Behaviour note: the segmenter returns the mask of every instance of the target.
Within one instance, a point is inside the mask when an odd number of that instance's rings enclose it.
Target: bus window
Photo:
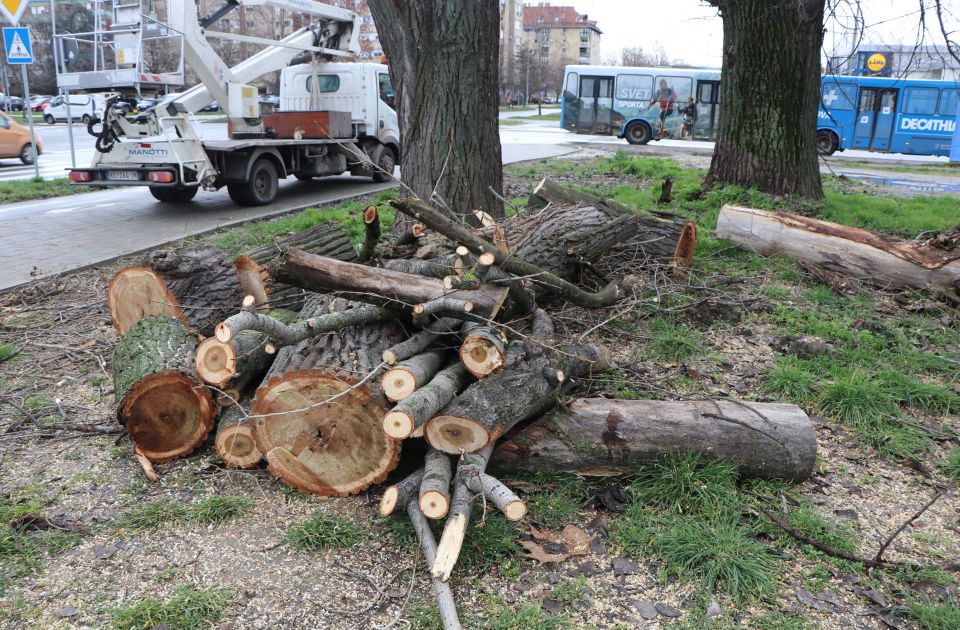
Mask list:
[[[578,74],[574,72],[569,72],[567,76],[563,93],[561,115],[561,124],[562,128],[572,131],[577,129],[578,102],[579,90],[578,92],[579,78]]]
[[[685,103],[692,94],[692,79],[688,77],[666,76],[656,76],[656,85],[659,86],[661,80],[666,81],[667,87],[672,88],[677,95],[674,102]]]
[[[935,88],[919,87],[911,87],[904,90],[905,96],[902,112],[906,114],[913,114],[930,115],[936,113],[939,93],[939,89]]]
[[[719,103],[719,83],[714,81],[700,81],[698,84],[698,93],[697,102],[705,104],[712,104]]]
[[[615,91],[618,106],[635,108],[640,107],[645,107],[651,98],[653,89],[653,77],[650,75],[628,75],[622,74],[617,76],[616,93]]]
[[[821,95],[821,107],[834,110],[852,110],[856,101],[856,94],[857,90],[855,85],[848,83],[824,82]]]
[[[955,116],[957,113],[958,99],[960,99],[960,90],[956,89],[943,89],[938,111],[940,115],[951,116]]]
[[[577,96],[578,73],[569,73],[567,77],[565,92],[564,96],[573,98]]]

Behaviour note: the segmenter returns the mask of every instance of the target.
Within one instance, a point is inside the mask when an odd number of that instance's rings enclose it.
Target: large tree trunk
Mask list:
[[[828,271],[840,273],[882,288],[925,290],[960,301],[960,250],[939,248],[936,239],[920,244],[880,235],[865,230],[798,216],[727,205],[722,208],[718,220],[716,235],[730,240],[745,249],[767,256],[786,256]]]
[[[401,134],[403,181],[419,198],[430,201],[435,191],[448,205],[465,214],[479,208],[498,218],[503,212],[501,203],[488,187],[500,192],[502,187],[502,160],[498,129],[498,45],[500,16],[497,3],[493,0],[458,2],[450,0],[371,0],[369,4],[383,48],[389,60],[390,75],[394,86]],[[402,233],[413,221],[398,213],[393,233]]]
[[[706,184],[725,183],[757,188],[766,193],[796,195],[819,200],[823,195],[815,143],[820,84],[822,32],[825,0],[711,0],[712,4],[720,9],[724,33],[719,122],[715,149]]]
[[[205,440],[212,428],[216,407],[208,391],[195,372],[194,355],[198,340],[180,321],[171,317],[147,317],[133,325],[119,341],[114,351],[113,374],[118,419],[125,426],[137,451],[153,462],[166,462],[189,454]]]
[[[372,373],[381,362],[381,352],[404,337],[399,325],[393,321],[378,321],[308,338],[296,345],[283,347],[257,392],[251,410],[257,447],[267,460],[270,470],[290,485],[309,492],[327,496],[352,494],[382,480],[396,466],[400,443],[382,433],[381,422],[389,407]],[[360,306],[340,298],[317,296],[308,300],[300,316],[304,319]]]
[[[723,401],[678,401],[614,400],[594,398],[576,400],[566,407],[559,407],[502,441],[491,459],[490,468],[501,473],[559,471],[593,475],[623,474],[635,471],[638,466],[655,463],[672,453],[694,452],[708,459],[721,459],[736,465],[744,477],[779,478],[800,482],[811,475],[816,457],[816,434],[808,416],[798,407],[790,404]]]

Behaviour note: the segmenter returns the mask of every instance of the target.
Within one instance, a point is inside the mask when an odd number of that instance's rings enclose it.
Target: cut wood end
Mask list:
[[[363,215],[363,219],[366,224],[371,224],[375,222],[378,218],[378,211],[376,205],[369,205],[364,211]]]
[[[697,231],[696,224],[689,220],[683,227],[679,236],[673,259],[673,264],[677,267],[686,269],[690,267],[695,253],[697,240]]]
[[[435,490],[431,490],[422,494],[419,499],[419,506],[424,515],[432,519],[438,519],[443,518],[447,514],[449,507],[449,499],[440,492]]]
[[[491,439],[487,429],[477,421],[457,416],[439,415],[432,418],[427,422],[424,434],[429,444],[438,450],[450,454],[458,455],[463,452],[470,453],[478,451],[487,445]]]
[[[233,335],[231,330],[229,326],[227,326],[225,322],[222,322],[216,326],[215,331],[215,335],[216,339],[223,343],[228,343],[231,339]]]
[[[470,252],[468,248],[467,247],[463,245],[459,245],[456,249],[455,251],[457,255],[463,257],[467,256]]]
[[[235,374],[236,366],[236,352],[230,344],[211,337],[203,341],[197,348],[195,362],[197,373],[206,383],[219,387],[226,383]]]
[[[383,417],[382,426],[385,434],[395,439],[404,439],[411,436],[414,430],[414,422],[412,418],[408,413],[401,411],[390,411]]]
[[[276,354],[277,350],[276,346],[272,344],[268,343],[264,345],[264,352],[269,355],[271,355]]]
[[[398,362],[398,358],[395,352],[389,349],[382,352],[382,357],[383,361],[389,365],[394,365]]]
[[[481,266],[488,267],[493,265],[496,261],[496,256],[491,252],[485,252],[478,257],[478,262]]]
[[[381,498],[378,510],[381,516],[385,517],[388,516],[394,512],[399,493],[396,486],[390,486],[385,490],[383,495]]]
[[[217,393],[216,400],[221,407],[228,407],[236,405],[240,399],[241,395],[239,390],[235,388],[228,388]]]
[[[147,317],[163,315],[175,317],[189,326],[177,300],[167,286],[164,280],[147,267],[128,267],[117,273],[111,280],[107,289],[107,301],[112,323],[119,335],[125,334],[134,324]]]
[[[256,296],[248,294],[243,298],[242,303],[242,308],[248,308],[253,306],[256,302]]]
[[[215,440],[215,448],[217,452],[228,466],[236,468],[248,468],[258,463],[262,458],[262,454],[257,448],[251,432],[251,427],[247,425],[231,425],[219,431]]]
[[[465,301],[463,304],[463,311],[469,313],[473,311],[475,306],[473,302],[469,301]]]
[[[468,336],[460,349],[460,355],[461,361],[469,372],[478,378],[484,377],[501,369],[504,363],[504,354],[491,342],[483,338]]]
[[[452,290],[454,287],[454,281],[458,280],[458,276],[445,276],[443,279],[443,285],[445,290]]]
[[[515,500],[508,503],[502,510],[504,515],[508,520],[515,521],[521,520],[527,513],[527,505],[521,500]]]
[[[413,234],[415,238],[419,238],[423,236],[426,230],[425,226],[421,224],[414,224],[411,229]]]
[[[399,401],[411,395],[416,390],[416,380],[413,374],[408,370],[404,368],[394,368],[386,372],[383,377],[381,382],[381,386],[386,396],[393,402]]]
[[[442,581],[448,580],[460,554],[465,536],[466,530],[466,514],[459,513],[448,519],[441,537],[435,556],[435,561],[431,570],[431,574]]]
[[[414,305],[412,310],[414,315],[418,315],[422,314],[425,310],[425,308],[423,304],[416,304],[418,305]]]

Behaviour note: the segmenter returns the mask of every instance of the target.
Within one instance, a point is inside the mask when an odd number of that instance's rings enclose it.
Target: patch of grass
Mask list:
[[[225,495],[213,495],[189,504],[180,503],[169,500],[161,500],[145,504],[116,519],[113,523],[115,528],[140,530],[147,529],[155,529],[178,523],[191,522],[203,525],[210,524],[219,524],[243,516],[252,507],[252,502],[244,497]]]
[[[564,581],[556,585],[551,592],[550,596],[565,606],[581,606],[589,602],[589,598],[593,594],[593,590],[586,577],[582,576],[573,579]]]
[[[475,508],[457,566],[466,571],[479,572],[497,567],[500,572],[516,573],[511,562],[521,557],[523,551],[519,543],[521,530],[519,524],[507,520],[500,512],[488,510],[485,519],[482,510]]]
[[[950,195],[936,196],[907,196],[903,197],[845,192],[833,186],[825,186],[825,203],[818,209],[818,217],[825,220],[875,231],[911,238],[926,230],[940,232],[956,225],[956,198]]]
[[[960,397],[948,389],[942,386],[922,382],[899,371],[887,370],[877,374],[876,379],[881,387],[899,404],[939,414],[945,414],[954,413],[960,406]]]
[[[443,626],[441,617],[436,605],[430,604],[422,604],[408,607],[405,616],[411,630],[443,630]]]
[[[92,188],[84,186],[70,186],[68,178],[59,178],[51,180],[45,180],[41,178],[32,178],[28,180],[13,181],[0,183],[0,203],[14,203],[31,200],[71,195],[84,192],[89,192]]]
[[[369,532],[363,527],[350,520],[328,515],[317,509],[308,520],[288,528],[284,535],[284,542],[295,549],[307,551],[320,551],[332,548],[349,548],[359,543],[367,537]]]
[[[848,527],[831,522],[818,513],[808,505],[803,504],[789,509],[787,521],[792,528],[811,539],[821,542],[837,550],[851,554],[858,554],[858,534]],[[849,572],[858,572],[862,568],[850,562],[831,558],[811,546],[801,543],[764,517],[757,521],[757,530],[775,540],[778,546],[801,548],[806,555],[832,562]]]
[[[530,476],[529,481],[540,490],[531,494],[527,499],[527,503],[531,517],[536,521],[548,527],[559,528],[574,521],[582,506],[589,496],[589,486],[580,478],[572,475],[554,474],[539,474]]]
[[[820,399],[819,406],[821,412],[853,427],[866,427],[874,425],[877,419],[893,415],[897,410],[896,402],[890,395],[880,382],[859,371],[851,371],[836,378],[824,386]]]
[[[653,337],[645,346],[652,357],[677,361],[685,359],[700,352],[703,346],[698,332],[685,325],[672,323],[662,318],[655,319],[651,326]]]
[[[771,595],[777,590],[776,576],[778,569],[768,549],[754,538],[733,519],[689,517],[676,519],[674,523],[654,536],[651,545],[664,564],[663,573],[675,572],[685,580],[699,582],[700,587],[707,591],[720,590],[739,602]]]
[[[916,621],[916,627],[925,630],[955,630],[960,627],[960,606],[953,602],[936,602],[927,600],[913,602],[908,604],[908,614]]]
[[[948,455],[945,462],[942,466],[942,470],[945,475],[956,483],[960,484],[960,446],[952,450]]]
[[[765,380],[762,385],[765,391],[776,394],[790,401],[801,404],[812,399],[816,393],[817,379],[815,375],[805,369],[801,363],[794,357],[789,355],[779,358],[775,364],[767,370]]]
[[[813,627],[801,616],[794,613],[785,613],[777,611],[765,614],[752,620],[752,626],[758,630],[808,630]]]
[[[203,630],[210,627],[223,616],[233,598],[232,594],[224,589],[197,589],[186,587],[180,587],[172,598],[165,602],[149,597],[135,604],[126,607],[107,609],[112,621],[112,627],[116,630],[152,630],[160,625],[174,630]]]
[[[35,569],[44,557],[52,555],[79,544],[82,536],[78,533],[53,528],[45,529],[34,529],[28,522],[17,520],[25,516],[42,514],[42,504],[38,501],[25,497],[31,493],[22,490],[18,495],[0,495],[0,597],[6,596],[8,586],[18,578]]]
[[[643,505],[678,514],[720,514],[733,512],[740,507],[735,485],[737,477],[736,467],[721,461],[706,461],[696,454],[673,455],[659,463],[641,468],[630,483],[629,489],[636,501]]]
[[[14,358],[20,353],[20,349],[16,346],[10,343],[0,343],[0,363]]]
[[[196,502],[190,506],[190,518],[195,522],[203,524],[220,524],[230,520],[244,516],[252,506],[252,501],[244,497],[225,495],[213,495]]]
[[[562,615],[554,615],[544,610],[538,605],[534,603],[525,603],[514,606],[510,606],[498,599],[487,604],[480,613],[477,626],[490,630],[565,630],[574,627],[573,621]]]

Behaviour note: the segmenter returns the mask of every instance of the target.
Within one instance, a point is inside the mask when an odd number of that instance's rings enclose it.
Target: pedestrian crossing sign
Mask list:
[[[3,37],[7,63],[13,64],[29,64],[33,63],[32,47],[29,29],[25,27],[9,28],[3,28]]]
[[[0,12],[9,20],[12,25],[17,25],[30,0],[0,0]]]

